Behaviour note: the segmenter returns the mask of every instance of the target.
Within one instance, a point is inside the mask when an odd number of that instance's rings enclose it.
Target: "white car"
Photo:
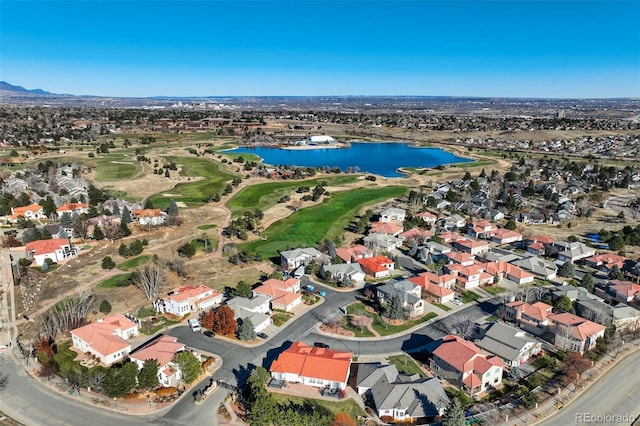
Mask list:
[[[462,305],[462,301],[460,299],[456,298],[454,300],[453,298],[453,303],[457,305]]]

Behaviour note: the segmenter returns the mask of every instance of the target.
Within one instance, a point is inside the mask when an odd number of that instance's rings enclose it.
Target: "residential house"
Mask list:
[[[141,210],[132,210],[132,217],[136,218],[139,224],[145,226],[157,226],[162,225],[166,222],[167,214],[159,209],[145,209]]]
[[[366,258],[373,257],[374,253],[369,249],[363,245],[359,244],[349,248],[336,248],[336,255],[342,259],[346,263],[350,263],[355,262],[356,259],[361,259]]]
[[[458,264],[464,266],[470,266],[474,265],[475,261],[475,256],[471,254],[467,253],[459,252],[450,252],[445,255],[445,261],[448,261],[449,264]]]
[[[242,297],[235,297],[227,301],[226,305],[233,310],[235,319],[245,320],[249,319],[254,326],[254,330],[256,333],[261,331],[271,324],[271,317],[267,314],[269,310],[270,299],[263,295],[256,295],[250,299]]]
[[[626,303],[632,302],[636,300],[640,301],[640,285],[629,281],[611,280],[607,288],[608,292],[612,295],[615,300]]]
[[[142,370],[145,360],[156,360],[158,363],[158,380],[161,387],[178,387],[181,383],[183,375],[178,365],[172,362],[173,358],[177,353],[187,351],[186,346],[182,343],[178,342],[176,337],[165,335],[160,335],[160,337],[144,345],[129,355],[129,359],[137,364],[139,370]]]
[[[431,367],[437,376],[464,388],[466,392],[473,396],[501,385],[504,363],[500,358],[494,355],[486,355],[473,343],[458,336],[448,335],[441,340],[432,352]]]
[[[11,207],[11,221],[15,223],[17,222],[19,217],[23,217],[27,220],[36,220],[46,218],[44,214],[42,206],[38,204],[32,204],[27,206],[21,207]]]
[[[555,242],[555,246],[559,247],[561,250],[558,254],[558,262],[563,263],[568,261],[572,263],[595,255],[595,249],[584,244],[585,243],[577,242]]]
[[[511,244],[523,240],[523,235],[515,231],[510,230],[505,228],[499,228],[492,237],[492,241],[497,244],[501,245],[506,244]]]
[[[490,239],[494,235],[498,228],[495,224],[490,222],[486,220],[472,222],[471,224],[467,229],[467,234],[475,238],[482,239]]]
[[[421,297],[422,287],[408,280],[398,280],[394,281],[391,281],[381,286],[377,287],[377,298],[381,304],[389,303],[390,299],[395,296],[399,297],[407,317],[413,317],[421,315],[424,313],[424,302]]]
[[[438,234],[438,236],[442,241],[444,243],[452,243],[460,240],[464,240],[468,239],[467,237],[453,231],[443,231]]]
[[[623,303],[621,303],[611,308],[612,319],[612,323],[616,328],[616,332],[634,332],[640,330],[640,311]]]
[[[290,311],[302,302],[302,296],[300,292],[300,280],[296,278],[289,278],[283,281],[275,279],[269,279],[263,282],[263,284],[253,290],[253,295],[262,295],[269,298],[272,310],[279,310]]]
[[[26,256],[34,261],[37,266],[42,266],[48,258],[55,263],[60,263],[76,256],[77,252],[76,248],[70,243],[68,239],[51,239],[47,240],[38,240],[25,244],[25,250]]]
[[[345,390],[349,376],[353,353],[337,351],[318,347],[312,347],[301,342],[294,342],[289,348],[280,353],[272,363],[269,369],[272,377],[277,380],[300,383],[315,387]]]
[[[434,234],[433,230],[429,230],[417,228],[413,228],[403,232],[399,236],[404,242],[405,246],[409,246],[415,241],[419,245],[420,245],[429,240]]]
[[[131,350],[131,344],[125,339],[129,339],[138,335],[138,325],[122,315],[118,314],[97,321],[75,329],[71,330],[72,341],[73,347],[81,352],[90,354],[98,358],[102,364],[108,366],[118,361],[125,359]]]
[[[569,350],[578,352],[582,354],[585,351],[595,348],[597,339],[604,336],[606,327],[570,313],[561,313],[548,316],[552,331],[555,337],[554,345],[563,350]]]
[[[497,247],[492,247],[490,251],[481,253],[479,256],[483,258],[487,262],[492,262],[503,261],[509,263],[513,262],[513,261],[522,259],[524,257],[510,249]]]
[[[421,212],[416,214],[417,215],[415,216],[420,218],[425,222],[434,226],[438,218],[435,214],[428,212]]]
[[[400,235],[403,231],[403,226],[394,223],[384,222],[373,222],[370,227],[370,233],[384,234],[396,237]]]
[[[502,322],[495,322],[489,325],[481,340],[477,341],[475,345],[488,352],[498,356],[504,361],[507,366],[516,367],[526,363],[530,357],[537,355],[542,349],[542,343],[527,335],[524,331],[509,325]]]
[[[422,288],[422,297],[428,297],[441,304],[451,302],[455,297],[455,292],[451,289],[455,287],[456,281],[456,277],[448,274],[441,275],[437,275],[431,272],[425,272],[416,277],[410,278],[408,279]]]
[[[516,301],[505,304],[504,319],[510,321],[514,322],[526,331],[536,336],[540,336],[545,333],[549,324],[549,315],[551,315],[553,307],[542,302],[536,302],[531,304],[521,301]]]
[[[330,263],[329,257],[315,248],[311,247],[309,248],[299,248],[292,250],[280,252],[280,264],[282,268],[289,271],[294,270],[302,266],[307,266],[310,262],[314,260],[320,264]]]
[[[68,213],[73,216],[75,214],[80,215],[88,212],[88,204],[80,203],[69,203],[60,206],[56,210],[57,215],[59,218],[63,216],[63,214]]]
[[[415,423],[423,424],[434,422],[438,417],[443,415],[446,408],[449,403],[449,399],[439,380],[435,378],[422,378],[419,374],[409,375],[400,374],[395,365],[382,365],[378,363],[358,364],[356,383],[358,393],[371,402],[379,418],[391,418],[394,422]]]
[[[359,263],[344,263],[346,264],[324,265],[321,267],[320,274],[326,280],[329,273],[332,279],[342,283],[345,279],[350,283],[355,286],[359,287],[364,285],[366,276]]]
[[[621,271],[625,266],[625,264],[629,259],[623,256],[618,255],[613,253],[604,253],[586,258],[584,261],[586,265],[592,268],[597,269],[606,273],[609,273],[614,266],[617,266]]]
[[[181,287],[176,288],[169,293],[165,298],[154,301],[154,308],[159,312],[167,313],[179,316],[183,316],[192,312],[198,312],[205,309],[220,305],[223,299],[223,295],[219,292],[203,285],[194,286],[186,285]]]
[[[456,276],[457,286],[462,289],[467,290],[481,286],[481,285],[492,284],[494,279],[494,276],[484,271],[484,264],[474,264],[470,266],[463,266],[459,264],[450,264],[445,266],[445,270],[450,274]]]
[[[364,273],[374,278],[381,278],[390,276],[390,271],[394,270],[394,262],[386,256],[374,256],[374,257],[363,259],[358,259],[357,261],[361,266]]]
[[[385,223],[394,222],[402,222],[405,220],[406,212],[404,209],[394,208],[388,208],[381,212],[380,217],[380,222],[387,222]]]
[[[486,241],[466,239],[467,240],[458,240],[453,243],[454,247],[462,252],[469,253],[474,256],[489,251],[490,247]]]
[[[372,233],[363,238],[363,243],[367,248],[375,253],[387,252],[391,252],[398,248],[402,246],[403,242],[402,239],[390,235],[378,233]]]
[[[535,278],[534,275],[512,264],[502,261],[490,262],[485,264],[485,269],[487,273],[498,277],[498,279],[503,279],[505,278],[520,285],[533,283]]]
[[[450,231],[454,229],[461,229],[465,227],[467,222],[465,218],[457,214],[455,214],[442,219],[442,224],[443,228]]]
[[[511,262],[514,265],[546,280],[553,280],[557,274],[557,266],[553,263],[546,260],[538,256],[531,256],[526,258],[515,260]]]

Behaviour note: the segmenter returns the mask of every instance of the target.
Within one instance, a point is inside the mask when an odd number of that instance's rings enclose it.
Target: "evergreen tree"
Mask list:
[[[129,246],[129,252],[131,256],[136,256],[142,253],[144,249],[144,246],[141,240],[135,239]]]
[[[68,229],[73,227],[73,219],[70,213],[66,212],[65,211],[60,218],[60,227]]]
[[[463,409],[459,398],[454,396],[447,407],[444,415],[441,420],[441,426],[465,426],[465,418]]]
[[[188,384],[192,383],[200,374],[202,370],[202,367],[200,362],[192,352],[187,351],[181,352],[175,354],[172,361],[179,366],[183,376],[183,380]]]
[[[238,333],[238,337],[240,340],[247,341],[256,339],[256,334],[253,323],[250,318],[244,318],[239,321],[240,323]]]
[[[416,240],[417,239],[413,239],[411,245],[411,247],[408,253],[410,255],[408,256],[414,257],[417,253],[419,248]]]
[[[103,270],[104,269],[109,270],[115,268],[116,264],[115,263],[110,256],[105,256],[102,260],[101,266]]]
[[[106,315],[110,313],[112,309],[112,307],[108,301],[109,300],[104,299],[101,303],[99,307],[99,311],[104,314]]]
[[[111,366],[102,384],[103,389],[106,395],[110,397],[119,398],[124,397],[132,391],[136,384],[138,369],[136,364],[132,362],[128,362],[120,367],[116,366]]]
[[[611,269],[609,273],[609,279],[612,280],[620,280],[624,279],[624,275],[620,269],[618,265],[614,265]]]
[[[131,214],[127,206],[125,205],[122,210],[121,222],[123,222],[127,224],[132,222]]]
[[[239,281],[235,290],[235,295],[241,297],[247,298],[251,298],[252,296],[252,290],[251,285],[243,281]]]
[[[41,232],[40,235],[42,236],[39,238],[43,240],[52,239],[52,236],[49,230],[45,227],[44,227]]]
[[[138,373],[138,383],[141,389],[148,390],[153,389],[159,385],[158,372],[159,365],[157,359],[149,359],[144,362],[142,369]]]
[[[119,206],[116,200],[112,200],[111,205],[112,214],[115,215],[120,216],[121,213],[120,210]]]
[[[166,212],[169,216],[174,216],[178,215],[179,211],[178,207],[176,203],[172,198],[169,202]]]
[[[594,280],[592,274],[590,273],[585,273],[581,281],[581,286],[585,288],[588,292],[593,293],[595,286]]]
[[[95,225],[93,231],[93,236],[95,240],[103,240],[105,237],[103,232],[99,225]]]
[[[391,296],[388,302],[385,310],[385,314],[388,318],[393,319],[401,319],[403,316],[403,310],[401,298],[397,293]]]
[[[146,198],[144,202],[143,209],[154,209],[154,206],[150,198]]]
[[[573,311],[573,306],[570,298],[564,295],[563,295],[559,297],[553,302],[553,307],[560,311],[572,313]]]
[[[575,269],[573,265],[570,261],[567,261],[561,265],[558,269],[557,273],[561,276],[568,278],[573,278],[575,274]]]
[[[121,221],[120,224],[120,230],[122,237],[125,237],[131,235],[131,231],[125,221]]]
[[[24,244],[41,239],[41,233],[37,228],[33,227],[32,227],[25,230],[22,235],[22,240]]]
[[[122,243],[121,243],[120,247],[119,245],[118,253],[120,256],[127,257],[130,255],[129,247],[126,245]]]

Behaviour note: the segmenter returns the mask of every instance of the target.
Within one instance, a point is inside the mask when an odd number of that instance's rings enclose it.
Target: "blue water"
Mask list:
[[[438,148],[415,148],[403,143],[361,143],[351,143],[350,148],[338,148],[303,150],[290,150],[277,148],[259,147],[245,147],[229,150],[234,153],[249,153],[257,155],[263,159],[264,163],[272,165],[292,165],[306,167],[321,167],[326,166],[332,168],[337,167],[344,171],[357,166],[360,172],[365,172],[388,177],[400,177],[405,176],[396,170],[400,167],[432,168],[441,165],[474,161],[469,159],[460,157]]]

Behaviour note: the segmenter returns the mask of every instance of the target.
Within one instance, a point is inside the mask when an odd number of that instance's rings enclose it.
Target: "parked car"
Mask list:
[[[215,333],[213,331],[207,330],[202,333],[207,337],[213,338],[215,335]]]
[[[189,319],[188,322],[189,326],[193,332],[200,332],[201,330],[200,325],[197,319],[193,318],[191,319]]]
[[[453,301],[453,303],[457,305],[461,305],[462,303],[462,301],[460,299],[456,298],[454,298]]]
[[[257,333],[257,336],[263,339],[267,339],[268,337],[268,335],[262,332],[258,332],[260,333]]]
[[[314,346],[320,348],[329,349],[329,345],[326,344],[321,342],[316,342],[315,341]]]

